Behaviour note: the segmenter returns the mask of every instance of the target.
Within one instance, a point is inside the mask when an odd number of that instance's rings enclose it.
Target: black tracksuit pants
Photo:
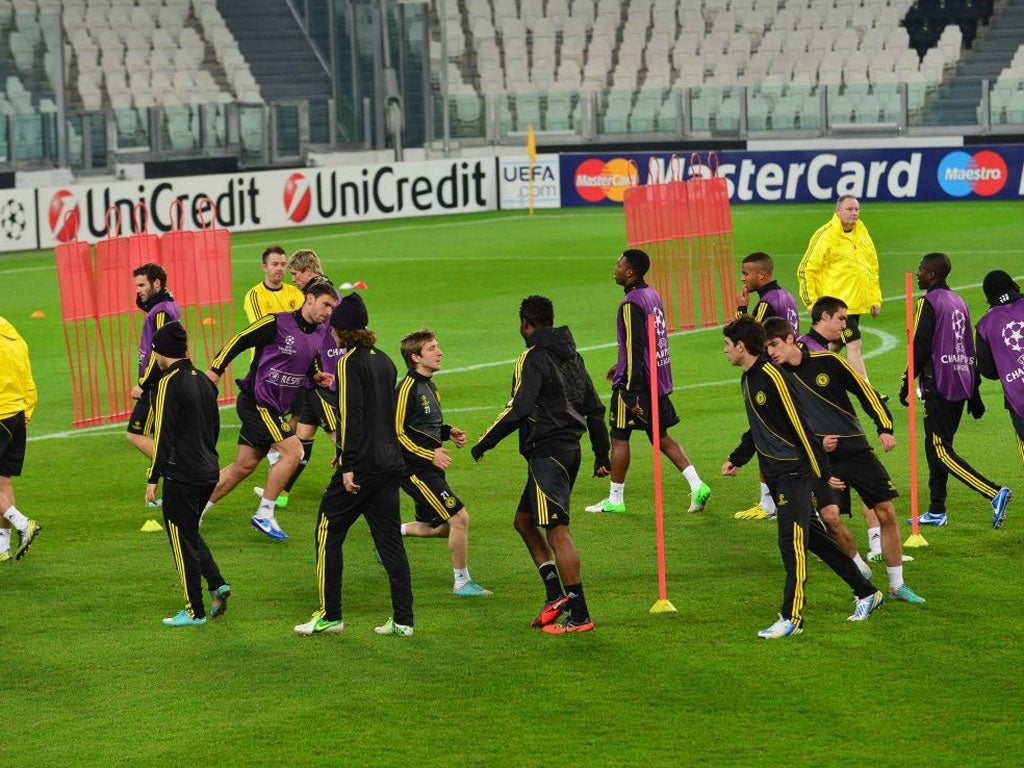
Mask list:
[[[864,578],[855,564],[817,522],[812,523],[812,478],[801,475],[791,475],[773,479],[768,483],[777,507],[778,545],[786,575],[781,616],[790,620],[799,627],[803,625],[802,610],[806,602],[805,594],[807,549],[816,555],[850,586],[858,598],[867,597],[877,591],[873,584]]]
[[[342,618],[343,543],[351,526],[361,514],[366,518],[376,547],[389,579],[394,621],[399,624],[413,626],[413,599],[409,565],[400,530],[400,472],[389,476],[356,477],[355,482],[361,486],[357,494],[349,494],[344,487],[341,471],[336,471],[321,501],[315,532],[318,588],[323,618],[338,621]]]
[[[936,395],[927,395],[924,400],[925,408],[924,424],[926,456],[929,468],[929,485],[930,499],[928,511],[937,513],[946,512],[947,489],[948,479],[951,474],[971,489],[990,500],[994,499],[1001,487],[981,474],[959,456],[953,448],[953,442],[963,415],[965,401],[948,401]]]
[[[166,477],[163,484],[163,516],[175,563],[185,594],[185,608],[193,618],[205,617],[204,597],[202,587],[202,579],[206,579],[208,591],[216,590],[225,583],[209,549],[199,532],[199,518],[217,483],[199,485],[187,484]]]

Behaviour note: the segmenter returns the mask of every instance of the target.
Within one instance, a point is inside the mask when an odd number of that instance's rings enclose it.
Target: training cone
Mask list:
[[[36,319],[41,319],[46,317],[46,313],[41,310],[37,310],[31,313],[31,318]]]
[[[903,547],[919,548],[928,546],[927,542],[921,534],[911,534],[904,543]]]
[[[163,528],[156,520],[150,519],[145,522],[140,529],[141,532],[159,532],[163,530]]]
[[[353,283],[349,282],[345,282],[337,287],[341,290],[353,290],[355,287]]]
[[[364,290],[368,288],[368,284],[364,281],[361,280],[354,282],[353,287],[359,290]]]
[[[211,326],[215,324],[215,320],[211,317],[207,317],[202,320],[202,324],[207,326]]]
[[[658,599],[648,612],[653,613],[659,613],[676,612],[677,610],[671,602],[667,599]]]

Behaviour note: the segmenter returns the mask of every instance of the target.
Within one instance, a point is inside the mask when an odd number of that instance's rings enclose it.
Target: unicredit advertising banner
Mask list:
[[[186,230],[209,227],[216,211],[216,225],[237,232],[288,227],[495,210],[498,206],[498,188],[493,157],[363,166],[259,172],[44,188],[38,190],[39,248],[75,239],[93,241],[106,237],[108,225],[124,234],[145,229],[154,234],[177,228],[181,216]]]
[[[931,201],[985,199],[1018,199],[1024,197],[1024,146],[987,147],[769,152],[725,151],[717,155],[717,165],[706,156],[639,153],[601,154],[570,154],[561,156],[561,205],[567,207],[621,204],[625,189],[633,183],[647,184],[687,178],[698,173],[707,176],[715,175],[726,178],[731,203],[804,202],[831,201],[847,193],[864,200],[889,201]]]

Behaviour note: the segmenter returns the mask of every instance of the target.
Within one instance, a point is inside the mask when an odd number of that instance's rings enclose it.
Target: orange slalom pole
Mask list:
[[[911,533],[904,546],[914,547],[927,546],[927,542],[919,531],[918,473],[917,462],[916,405],[916,391],[914,361],[914,342],[913,275],[909,271],[905,275],[905,290],[908,392],[908,440],[910,475]]]
[[[652,430],[654,486],[655,500],[657,552],[659,588],[659,598],[649,611],[652,613],[673,612],[677,610],[667,598],[667,585],[665,559],[662,479],[661,466],[660,433],[660,417],[658,404],[657,353],[655,326],[655,317],[652,313],[647,318],[648,354],[648,371],[649,375],[651,411],[650,417]]]

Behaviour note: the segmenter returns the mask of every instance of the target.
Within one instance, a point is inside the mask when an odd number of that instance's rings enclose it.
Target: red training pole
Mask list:
[[[659,598],[649,611],[653,613],[673,612],[677,610],[667,598],[667,591],[665,557],[660,438],[660,418],[658,404],[657,347],[655,327],[656,321],[654,314],[650,314],[647,318],[648,354],[648,375],[650,384],[651,422],[653,445],[653,463],[656,521],[656,531],[659,589]]]
[[[906,337],[907,341],[908,415],[909,424],[908,431],[910,468],[910,494],[912,531],[904,545],[913,547],[927,546],[927,542],[919,532],[919,514],[917,477],[916,394],[914,359],[914,339],[913,278],[912,273],[906,272],[905,278]]]

